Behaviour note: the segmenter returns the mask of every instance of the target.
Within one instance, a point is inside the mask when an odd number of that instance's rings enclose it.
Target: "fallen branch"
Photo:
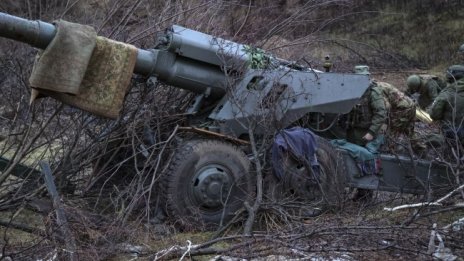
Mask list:
[[[384,210],[393,212],[398,210],[410,208],[414,208],[428,206],[442,206],[442,204],[441,203],[433,202],[423,202],[421,203],[411,204],[403,205],[392,208],[385,207]]]
[[[167,260],[181,257],[179,260],[182,260],[187,254],[191,257],[192,256],[196,256],[216,254],[220,254],[226,251],[225,250],[214,248],[210,248],[210,247],[202,249],[197,245],[192,245],[190,241],[188,241],[188,246],[184,247],[178,246],[172,246],[166,249],[157,252],[154,257],[149,260]],[[229,250],[231,249],[226,249]]]
[[[450,192],[448,194],[441,198],[436,201],[437,202],[441,202],[450,197],[451,195],[459,190],[462,190],[464,188],[464,184],[462,184],[462,185]]]
[[[192,244],[190,240],[187,240],[188,245],[186,250],[179,260],[181,260],[179,261],[183,260],[186,255],[190,253],[192,248]]]
[[[464,184],[462,184],[462,185],[453,190],[441,198],[433,202],[425,202],[413,204],[408,204],[399,206],[392,208],[385,207],[384,209],[385,211],[389,211],[391,212],[403,209],[412,208],[422,207],[435,206],[443,206],[442,202],[450,197],[456,192],[464,188]],[[456,207],[464,207],[464,202],[460,202],[453,205]]]
[[[450,224],[447,225],[442,228],[445,230],[447,230],[451,228],[456,231],[458,231],[462,229],[464,229],[464,217],[463,217],[459,219]]]

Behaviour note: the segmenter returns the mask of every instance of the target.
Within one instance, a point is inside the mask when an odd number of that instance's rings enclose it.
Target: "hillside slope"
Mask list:
[[[136,45],[150,47],[155,33],[173,24],[179,24],[208,33],[245,43],[262,46],[273,51],[283,58],[308,61],[312,65],[318,66],[325,54],[330,54],[341,70],[346,70],[354,64],[365,63],[378,68],[435,68],[440,71],[449,64],[460,62],[455,56],[458,46],[464,42],[464,13],[460,11],[464,6],[464,2],[457,0],[414,0],[408,1],[386,0],[336,0],[330,1],[314,0],[308,1],[296,0],[262,1],[246,0],[223,1],[181,0],[163,2],[141,1],[108,1],[81,0],[74,3],[51,1],[18,1],[6,0],[0,3],[0,10],[29,18],[51,20],[59,18],[92,25],[99,28],[101,34],[122,40],[132,40]],[[141,32],[143,37],[137,37]]]

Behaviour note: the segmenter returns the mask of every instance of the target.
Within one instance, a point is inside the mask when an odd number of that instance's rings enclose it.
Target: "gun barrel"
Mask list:
[[[56,27],[52,24],[38,20],[31,20],[25,19],[0,12],[0,36],[25,43],[37,48],[45,49],[55,36],[56,32]],[[154,65],[153,54],[149,51],[141,49],[138,49],[137,61],[133,73],[145,75],[149,75],[153,70]]]
[[[55,35],[56,31],[55,27],[51,24],[39,21],[33,21],[10,15],[4,13],[0,13],[0,36],[23,42],[31,45],[38,48],[45,49]]]

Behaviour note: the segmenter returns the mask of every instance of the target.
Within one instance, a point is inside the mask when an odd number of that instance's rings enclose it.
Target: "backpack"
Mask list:
[[[446,81],[435,75],[422,74],[424,75],[420,75],[420,77],[426,80],[433,80],[437,83],[439,87],[439,91],[443,90],[447,85]]]

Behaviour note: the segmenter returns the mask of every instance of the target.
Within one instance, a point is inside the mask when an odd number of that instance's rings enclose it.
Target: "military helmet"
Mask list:
[[[464,44],[463,44],[459,47],[458,52],[464,54]]]
[[[464,77],[464,65],[453,65],[449,67],[448,68],[446,72],[446,79],[447,77],[448,82],[452,82],[456,80],[458,80]]]
[[[419,87],[421,83],[421,80],[419,76],[414,74],[414,75],[409,76],[407,79],[407,86],[410,88],[415,89]]]
[[[357,65],[356,67],[355,65],[354,72],[357,74],[363,74],[368,75],[370,74],[369,69],[370,68],[366,65]]]

